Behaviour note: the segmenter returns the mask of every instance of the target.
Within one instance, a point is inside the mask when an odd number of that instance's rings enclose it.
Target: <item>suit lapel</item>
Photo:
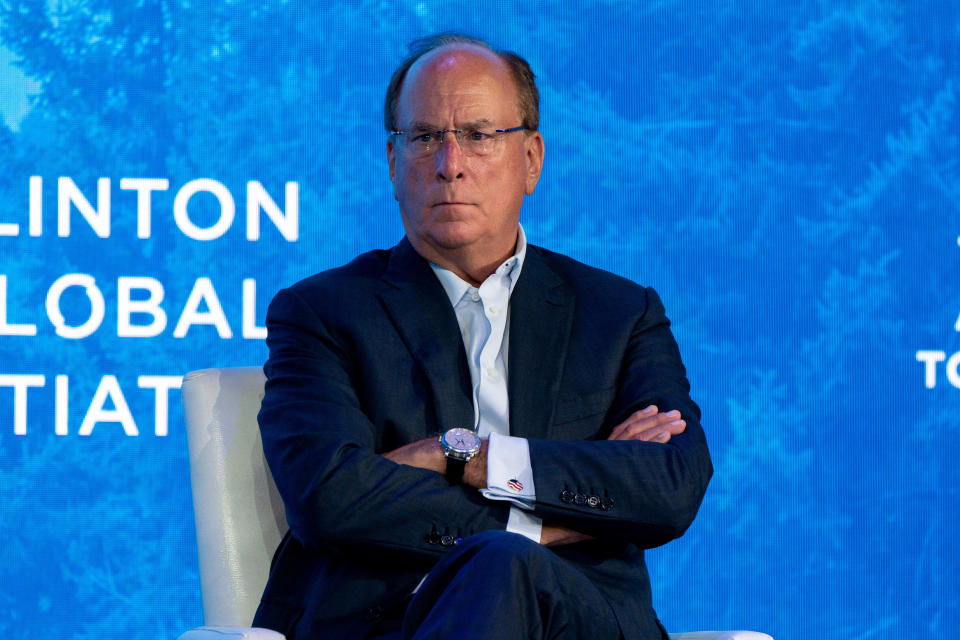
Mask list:
[[[427,262],[416,252],[405,237],[392,251],[383,279],[387,286],[382,289],[381,300],[408,349],[426,375],[431,389],[439,428],[443,429],[458,426],[473,427],[474,414],[469,370],[456,316],[440,283]]]
[[[571,333],[575,304],[575,294],[558,275],[549,268],[537,247],[529,246],[520,277],[511,296],[508,365],[508,384],[511,435],[529,438],[548,438]]]

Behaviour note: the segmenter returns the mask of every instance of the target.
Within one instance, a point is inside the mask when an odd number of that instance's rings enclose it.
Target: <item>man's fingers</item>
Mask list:
[[[675,435],[681,433],[685,430],[686,426],[686,421],[682,419],[678,419],[665,424],[666,431],[672,435]]]
[[[621,440],[636,440],[666,442],[673,436],[683,432],[686,427],[686,423],[683,419],[678,419],[662,423],[651,424],[638,423],[627,427],[614,439]]]
[[[654,405],[650,405],[642,409],[637,411],[630,415],[626,420],[615,427],[608,438],[608,440],[616,440],[620,439],[625,430],[636,424],[646,422],[657,415],[659,409]]]
[[[665,433],[668,441],[670,436],[680,433],[685,429],[686,423],[681,418],[680,411],[674,410],[659,414],[655,405],[634,413],[626,420],[612,430],[608,440],[630,440],[659,441],[660,433]]]
[[[625,433],[623,439],[629,439],[647,441],[667,442],[674,435],[681,433],[685,430],[686,424],[684,420],[678,420],[662,425],[658,425],[649,429],[641,431],[633,431],[628,429]]]
[[[649,405],[643,409],[635,412],[628,417],[620,426],[628,425],[633,423],[650,419],[657,415],[659,410],[655,405]]]

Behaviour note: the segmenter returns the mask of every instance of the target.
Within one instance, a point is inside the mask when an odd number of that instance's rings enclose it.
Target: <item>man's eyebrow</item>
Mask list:
[[[493,126],[493,122],[489,119],[484,118],[464,123],[457,125],[456,128],[460,130],[471,130],[489,128]],[[443,129],[440,126],[424,121],[417,120],[410,123],[406,130],[411,131],[437,131]]]
[[[436,131],[440,129],[438,126],[424,121],[413,121],[407,128],[407,130],[422,131]]]
[[[481,129],[490,128],[494,125],[491,120],[485,118],[474,121],[461,124],[458,128],[464,130],[474,130]]]

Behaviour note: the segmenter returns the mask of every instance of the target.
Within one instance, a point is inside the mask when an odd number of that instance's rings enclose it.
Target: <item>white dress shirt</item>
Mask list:
[[[480,491],[487,499],[508,501],[512,503],[506,529],[540,542],[542,520],[530,513],[535,501],[535,491],[527,439],[510,436],[507,378],[509,335],[509,299],[522,269],[527,247],[524,230],[520,226],[515,254],[509,258],[478,287],[474,287],[450,271],[430,264],[454,307],[467,356],[473,389],[474,421],[473,427],[481,438],[489,438],[487,457],[487,488]],[[447,428],[465,425],[443,425]]]

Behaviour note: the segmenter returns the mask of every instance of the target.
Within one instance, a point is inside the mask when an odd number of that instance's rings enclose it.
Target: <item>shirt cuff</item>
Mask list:
[[[505,531],[519,534],[539,544],[541,542],[542,524],[542,519],[526,511],[511,506]]]
[[[522,509],[533,510],[536,497],[528,444],[527,439],[523,438],[490,433],[487,455],[487,488],[480,491],[484,497],[491,500],[505,500]]]

